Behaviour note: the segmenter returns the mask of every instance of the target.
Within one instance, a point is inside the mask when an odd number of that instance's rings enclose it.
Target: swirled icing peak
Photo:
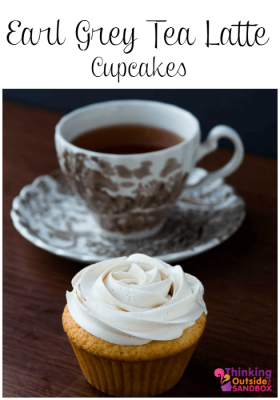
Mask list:
[[[173,267],[157,259],[141,254],[134,254],[130,256],[112,259],[91,265],[81,270],[72,280],[73,291],[66,293],[68,307],[71,315],[78,325],[91,334],[111,343],[123,345],[138,345],[145,344],[153,340],[172,340],[181,336],[184,330],[193,325],[203,312],[207,313],[203,297],[204,289],[200,281],[192,275],[185,273],[179,265]]]

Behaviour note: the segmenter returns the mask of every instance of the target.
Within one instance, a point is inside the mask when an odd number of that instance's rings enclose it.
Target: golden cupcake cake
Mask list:
[[[173,267],[160,260],[141,254],[134,254],[130,256],[112,259],[91,265],[81,270],[72,280],[73,291],[66,293],[67,302],[63,314],[63,327],[73,348],[83,373],[88,382],[97,389],[110,395],[127,396],[154,396],[167,391],[179,381],[205,328],[207,311],[203,298],[204,289],[200,281],[195,277],[184,272],[179,265]]]

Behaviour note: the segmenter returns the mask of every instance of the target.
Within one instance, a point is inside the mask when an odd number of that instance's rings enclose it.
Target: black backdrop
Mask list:
[[[241,89],[197,89],[90,89],[86,90],[76,89],[20,89],[5,89],[3,93],[3,98],[9,100],[59,111],[68,112],[76,108],[92,103],[109,100],[134,98],[139,99],[156,100],[171,103],[187,109],[200,119],[202,131],[202,137],[205,138],[209,130],[217,124],[227,124],[236,129],[241,136],[247,152],[261,154],[270,157],[277,157],[277,90]],[[228,146],[227,141],[222,141],[222,146]]]

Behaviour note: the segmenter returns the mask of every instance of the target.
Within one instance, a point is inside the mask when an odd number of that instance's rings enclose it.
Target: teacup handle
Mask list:
[[[244,156],[244,148],[241,140],[238,134],[235,130],[228,126],[224,125],[218,125],[211,130],[208,135],[205,141],[201,143],[199,149],[196,161],[197,162],[207,155],[212,152],[218,148],[218,141],[222,138],[227,138],[233,142],[234,148],[234,153],[230,161],[225,165],[221,168],[215,171],[211,172],[205,177],[201,181],[194,185],[187,186],[186,190],[198,189],[207,184],[218,178],[225,177],[231,174],[239,167],[243,160]]]

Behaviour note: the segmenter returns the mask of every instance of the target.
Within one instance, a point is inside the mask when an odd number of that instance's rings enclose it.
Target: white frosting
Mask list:
[[[157,259],[140,254],[134,254],[130,256],[112,259],[88,266],[80,271],[72,280],[73,291],[66,293],[68,307],[71,315],[80,327],[95,336],[111,343],[123,345],[138,345],[145,344],[153,340],[172,340],[181,336],[184,330],[193,325],[203,312],[207,313],[203,297],[204,289],[200,281],[192,275],[185,273],[179,265],[173,267]]]

